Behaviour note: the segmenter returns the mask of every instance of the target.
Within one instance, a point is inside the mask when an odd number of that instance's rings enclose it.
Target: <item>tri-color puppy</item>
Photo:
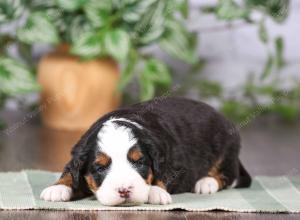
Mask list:
[[[248,187],[251,183],[251,178],[242,165],[238,158],[240,147],[240,140],[238,132],[231,123],[209,106],[203,103],[181,98],[169,98],[165,97],[123,108],[110,113],[101,118],[87,131],[73,148],[71,161],[66,165],[62,175],[56,184],[45,189],[41,194],[41,198],[48,201],[67,201],[93,192],[100,202],[105,205],[117,205],[125,203],[136,203],[167,204],[172,202],[170,194],[176,193],[191,192],[206,194],[213,193],[228,187]]]

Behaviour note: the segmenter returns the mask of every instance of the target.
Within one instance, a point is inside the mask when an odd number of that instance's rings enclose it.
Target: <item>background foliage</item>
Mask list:
[[[242,95],[239,97],[224,97],[222,92],[212,95],[217,96],[222,102],[221,110],[228,116],[242,124],[254,117],[265,114],[275,113],[287,121],[292,122],[299,118],[300,114],[300,103],[299,82],[294,80],[293,85],[288,89],[282,87],[280,78],[278,73],[285,67],[286,63],[284,59],[284,41],[282,37],[278,36],[273,39],[269,36],[265,21],[269,18],[278,23],[283,23],[288,16],[290,0],[245,0],[240,4],[232,0],[219,0],[216,6],[204,8],[202,10],[209,13],[214,13],[218,19],[228,21],[240,20],[249,25],[256,25],[258,30],[258,37],[263,45],[265,45],[267,59],[264,67],[259,75],[259,78],[255,78],[255,74],[249,74],[248,81],[241,87]],[[216,86],[213,82],[209,87],[214,90]],[[218,90],[222,91],[222,86],[219,84]],[[269,77],[273,73],[272,80]],[[256,12],[256,16],[252,15]]]
[[[157,45],[170,56],[191,65],[191,70],[197,70],[205,64],[196,52],[197,43],[196,33],[192,33],[186,29],[185,22],[188,18],[189,8],[187,0],[89,0],[0,0],[0,26],[13,26],[13,31],[1,31],[0,36],[0,105],[3,105],[6,98],[33,91],[37,91],[39,88],[35,80],[35,61],[32,56],[33,47],[37,44],[45,44],[55,46],[64,42],[71,46],[70,52],[85,59],[91,59],[101,57],[112,57],[118,61],[122,70],[122,78],[120,84],[120,89],[124,89],[128,84],[137,80],[139,87],[140,100],[150,99],[160,92],[164,93],[170,86],[172,82],[170,67],[152,55],[146,53],[144,49],[151,45]],[[214,14],[218,19],[230,23],[237,20],[241,20],[250,25],[256,25],[258,29],[258,36],[262,43],[266,46],[267,62],[260,76],[260,81],[266,80],[272,72],[277,71],[284,67],[285,63],[283,55],[284,49],[284,41],[279,35],[273,43],[268,35],[268,31],[265,25],[265,21],[268,17],[279,23],[284,21],[288,14],[289,0],[245,0],[241,1],[227,0],[219,0],[216,5],[199,8],[202,12]],[[261,86],[254,86],[256,79],[252,79],[243,87],[244,97],[238,99],[224,96],[222,85],[218,83],[205,80],[197,80],[187,76],[187,80],[183,82],[181,92],[186,88],[197,87],[201,96],[217,98],[222,104],[221,108],[225,114],[239,121],[243,120],[260,105],[258,97],[262,95],[267,96],[272,100],[271,107],[268,103],[262,112],[276,112],[288,120],[293,120],[298,116],[299,104],[296,100],[300,97],[299,90],[281,91],[276,80],[270,84]],[[14,45],[18,51],[19,57],[13,56],[9,49]],[[258,20],[253,18],[253,12],[261,14]],[[268,49],[271,44],[274,48],[273,53]],[[278,98],[278,94],[287,94]]]

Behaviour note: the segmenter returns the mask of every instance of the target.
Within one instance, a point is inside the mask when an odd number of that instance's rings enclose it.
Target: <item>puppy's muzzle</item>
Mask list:
[[[122,187],[117,190],[119,191],[118,192],[121,198],[125,198],[126,199],[130,198],[131,191],[132,187],[131,186],[126,188]]]

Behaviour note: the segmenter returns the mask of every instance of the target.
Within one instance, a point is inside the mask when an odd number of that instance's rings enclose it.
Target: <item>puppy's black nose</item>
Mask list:
[[[130,189],[128,188],[120,188],[119,187],[118,192],[121,198],[129,198],[130,196]]]

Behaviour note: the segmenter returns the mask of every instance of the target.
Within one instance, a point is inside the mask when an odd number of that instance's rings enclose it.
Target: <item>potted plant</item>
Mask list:
[[[119,103],[124,88],[131,82],[139,83],[139,99],[148,100],[160,92],[159,88],[166,89],[172,83],[168,65],[143,50],[149,46],[157,45],[173,57],[190,64],[197,64],[198,70],[205,62],[199,62],[196,52],[196,41],[195,34],[187,31],[184,24],[188,15],[188,7],[187,0],[49,0],[2,0],[0,4],[0,107],[4,105],[5,99],[41,89],[41,110],[44,123],[52,127],[74,129],[84,129],[100,115],[116,107]],[[269,34],[265,22],[271,20],[281,24],[289,14],[289,0],[220,0],[194,9],[200,13],[211,13],[224,24],[218,28],[212,28],[208,31],[220,31],[247,25],[256,26],[259,38],[266,49],[266,61],[261,74],[253,80],[251,75],[242,88],[236,88],[245,95],[236,97],[234,92],[229,96],[220,82],[207,80],[205,75],[185,74],[180,86],[180,94],[192,90],[199,91],[199,98],[206,100],[211,99],[217,101],[221,110],[228,116],[241,122],[255,111],[256,106],[263,106],[266,113],[276,113],[290,121],[295,119],[299,114],[299,83],[292,79],[295,84],[287,93],[281,86],[282,82],[278,74],[285,66],[284,53],[284,40],[280,35],[274,38]],[[46,44],[55,50],[51,52],[42,53],[41,59],[33,53],[36,44]],[[272,104],[259,102],[261,96],[277,101]],[[289,94],[282,96],[279,101],[277,94]]]
[[[0,59],[0,77],[22,74],[13,68],[19,61],[7,51],[7,45],[12,44],[16,45],[23,63],[21,68],[28,83],[33,83],[26,88],[31,91],[37,88],[31,73],[37,70],[38,74],[37,78],[41,89],[42,116],[44,123],[50,127],[68,129],[85,129],[99,116],[117,107],[120,100],[120,92],[134,78],[138,79],[141,100],[146,100],[154,97],[157,86],[166,88],[170,85],[171,79],[169,68],[165,63],[145,52],[143,48],[156,44],[173,57],[191,64],[197,63],[195,34],[189,32],[185,27],[184,22],[188,14],[188,4],[186,0],[167,0],[163,1],[155,0],[53,0],[45,1],[41,0],[15,1],[13,5],[9,0],[5,0],[0,5],[0,12],[6,14],[0,16],[0,22],[5,23],[16,21],[14,33],[1,34],[0,38],[5,42]],[[49,44],[55,49],[51,52],[43,55],[37,64],[32,59],[32,48],[37,44]]]

